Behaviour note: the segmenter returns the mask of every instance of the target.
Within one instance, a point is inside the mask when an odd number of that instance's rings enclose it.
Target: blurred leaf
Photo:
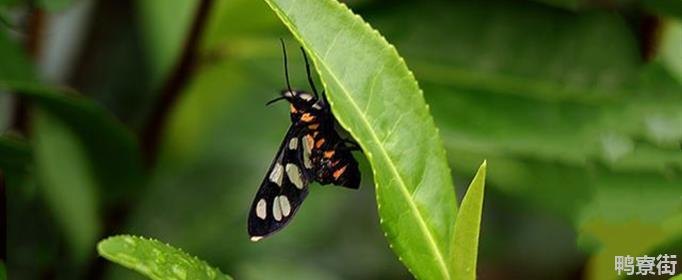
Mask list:
[[[578,228],[580,245],[598,246],[594,256],[590,259],[587,272],[589,279],[615,279],[617,275],[613,275],[613,256],[629,254],[635,256],[643,255],[666,241],[682,237],[682,229],[679,222],[682,218],[682,208],[679,201],[682,196],[682,176],[663,178],[654,174],[641,173],[631,174],[615,174],[607,172],[599,172],[593,179],[593,186],[596,191],[592,199],[586,206],[581,208]]]
[[[564,102],[555,103],[473,90],[464,90],[425,83],[424,87],[428,93],[427,98],[447,146],[482,154],[516,155],[541,160],[555,161],[572,166],[582,166],[589,162],[600,162],[620,171],[664,171],[670,168],[682,169],[682,159],[673,152],[682,138],[682,113],[675,98],[634,98],[630,101],[611,104],[589,105]],[[641,141],[645,137],[651,141]]]
[[[152,279],[158,280],[173,279],[233,279],[228,276],[221,273],[220,270],[212,267],[205,262],[189,255],[181,250],[172,247],[155,240],[125,235],[121,235],[107,238],[98,243],[97,248],[98,253],[103,257],[111,261],[136,271]]]
[[[682,167],[682,159],[670,151],[677,149],[682,138],[682,112],[680,108],[682,88],[663,73],[641,62],[635,39],[624,19],[610,12],[569,13],[524,2],[485,1],[485,6],[465,1],[439,1],[437,5],[423,3],[400,6],[375,16],[374,21],[397,46],[410,62],[425,91],[434,116],[448,145],[457,146],[484,154],[508,154],[581,166],[592,161],[599,161],[619,170],[663,170]],[[471,170],[479,165],[474,161]]]
[[[682,16],[680,19],[676,20],[671,19],[664,22],[661,38],[661,44],[659,52],[661,61],[666,68],[670,71],[680,84],[682,84],[682,56],[681,52],[682,48]],[[682,6],[682,1],[680,1],[680,6]]]
[[[4,262],[0,261],[0,280],[6,280],[7,278],[6,268]]]
[[[4,32],[0,32],[0,60],[9,67],[0,67],[0,94],[10,92],[23,97],[27,97],[53,116],[59,118],[78,138],[80,144],[84,146],[87,158],[91,164],[91,171],[96,173],[96,178],[106,194],[112,194],[104,196],[112,202],[119,202],[122,195],[140,185],[144,179],[144,172],[138,147],[136,140],[130,131],[115,119],[107,111],[88,99],[77,95],[73,90],[42,85],[37,81],[32,72],[31,65],[20,47],[14,42],[9,40]]]
[[[164,0],[146,0],[144,1],[136,1],[138,13],[136,14],[141,26],[145,48],[145,57],[148,61],[151,83],[154,90],[158,90],[176,64],[186,43],[189,32],[200,1],[188,0],[173,1],[171,5]]]
[[[74,259],[78,262],[84,262],[94,244],[101,227],[98,212],[97,184],[92,172],[90,163],[78,137],[67,124],[58,117],[46,111],[36,110],[34,116],[32,133],[37,175],[46,199],[58,222],[64,231]]]
[[[670,278],[668,279],[671,280],[682,280],[682,274],[679,274]]]
[[[533,98],[555,102],[562,100],[591,104],[624,96],[633,91],[633,84],[637,82],[637,70],[642,64],[636,40],[623,17],[613,13],[596,11],[583,13],[574,13],[555,9],[525,1],[516,2],[489,0],[481,3],[468,1],[437,1],[438,5],[422,2],[398,6],[374,20],[388,38],[395,42],[401,52],[410,63],[421,83],[427,82],[456,87],[460,89],[473,89]]]
[[[52,116],[60,119],[74,134],[84,149],[86,158],[90,163],[91,172],[95,172],[97,182],[107,194],[108,202],[116,203],[123,195],[141,185],[145,175],[137,142],[132,133],[102,108],[88,99],[80,96],[71,90],[45,86],[33,83],[11,82],[4,83],[0,79],[0,88],[6,88],[21,96],[28,97]]]
[[[476,279],[477,270],[476,269],[477,265],[480,228],[483,206],[484,190],[487,164],[484,160],[472,181],[461,203],[455,224],[453,239],[451,244],[450,261],[452,265],[451,273],[454,279]]]
[[[344,6],[334,1],[297,1],[273,0],[267,2],[306,49],[315,63],[328,94],[329,101],[338,120],[361,145],[373,168],[381,224],[393,249],[416,277],[430,279],[450,279],[448,249],[450,245],[456,211],[454,190],[442,143],[417,83],[394,48],[374,30]]]

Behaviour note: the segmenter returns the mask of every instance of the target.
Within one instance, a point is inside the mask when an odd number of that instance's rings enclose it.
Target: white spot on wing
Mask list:
[[[306,169],[310,169],[312,168],[312,164],[310,158],[310,152],[305,151],[303,156],[304,158],[304,165]]]
[[[306,169],[308,169],[312,168],[310,157],[312,149],[313,144],[314,145],[312,137],[304,137],[303,140],[303,149],[304,147],[303,155],[304,165]]]
[[[253,236],[249,239],[253,242],[256,242],[264,238],[261,236]]]
[[[286,165],[286,169],[287,175],[290,181],[299,189],[303,189],[303,183],[299,169],[296,165],[290,163]]]
[[[281,211],[284,217],[290,216],[289,215],[291,211],[291,206],[287,197],[283,195],[281,195],[280,197],[279,195],[279,200]]]
[[[298,145],[298,138],[296,137],[293,138],[292,137],[289,143],[289,149],[292,150],[296,150]]]
[[[279,200],[279,196],[278,196],[274,198],[273,207],[272,205],[273,216],[276,221],[281,221],[282,219],[282,212]]]
[[[264,200],[266,199],[260,199],[257,204],[256,207],[256,216],[263,220],[267,217],[267,202]]]
[[[278,163],[276,163],[272,170],[272,171],[269,176],[269,180],[274,183],[281,187],[283,176],[283,168],[282,164]]]

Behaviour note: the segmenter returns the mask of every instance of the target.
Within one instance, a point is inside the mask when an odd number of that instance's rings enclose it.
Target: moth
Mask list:
[[[281,96],[269,101],[268,105],[284,99],[289,103],[291,124],[253,200],[248,218],[248,233],[252,241],[257,241],[269,236],[285,227],[292,219],[307,196],[310,183],[315,181],[323,185],[332,184],[352,189],[359,189],[360,175],[357,162],[351,152],[360,149],[355,142],[341,137],[335,129],[335,119],[326,100],[323,91],[321,99],[313,82],[307,57],[305,51],[301,48],[312,93],[291,89],[288,72],[286,48],[283,41],[281,41],[284,60],[284,70],[287,89],[281,91]]]

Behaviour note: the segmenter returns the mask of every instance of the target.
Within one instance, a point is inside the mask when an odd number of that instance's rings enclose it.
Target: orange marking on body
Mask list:
[[[320,139],[315,143],[315,147],[319,149],[325,142],[325,140],[326,139],[322,138]]]
[[[341,168],[333,172],[333,177],[338,180],[338,179],[345,171],[347,167],[347,165],[346,165]]]
[[[301,120],[304,122],[310,122],[314,120],[315,118],[314,116],[309,113],[305,113],[301,116]]]
[[[290,109],[291,113],[296,113],[299,111],[292,105],[290,105]]]
[[[307,127],[312,130],[316,130],[319,126],[319,123],[314,123],[316,124],[312,124]],[[315,133],[317,133],[316,131]]]
[[[335,153],[335,151],[333,150],[329,151],[325,151],[323,156],[326,158],[332,158]]]

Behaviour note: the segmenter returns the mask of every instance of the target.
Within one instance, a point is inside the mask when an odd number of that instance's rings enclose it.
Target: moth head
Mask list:
[[[268,105],[276,102],[282,100],[287,100],[291,104],[292,112],[307,112],[311,110],[318,100],[315,96],[310,93],[301,91],[291,90],[284,90],[281,92],[281,96],[272,100],[267,103]],[[319,107],[318,105],[314,107]]]

